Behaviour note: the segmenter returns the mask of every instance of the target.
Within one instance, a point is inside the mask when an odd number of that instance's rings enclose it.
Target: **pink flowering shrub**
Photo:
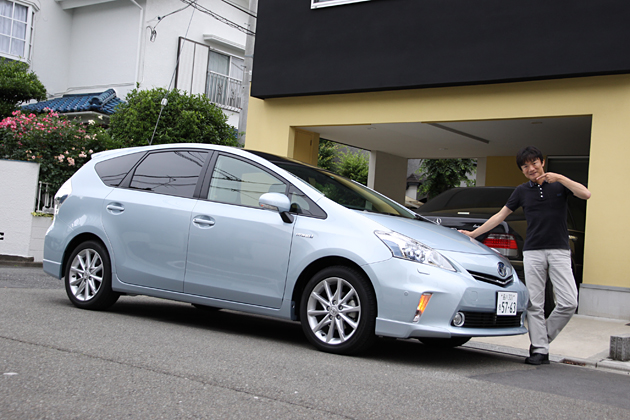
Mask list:
[[[12,116],[0,121],[0,158],[5,159],[36,162],[40,164],[39,180],[50,184],[55,191],[90,158],[92,153],[111,147],[111,140],[103,127],[94,123],[85,125],[65,118],[52,111],[44,114],[26,114],[16,110]]]

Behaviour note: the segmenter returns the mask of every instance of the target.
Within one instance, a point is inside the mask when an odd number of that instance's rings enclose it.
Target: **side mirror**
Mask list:
[[[260,207],[268,210],[275,211],[279,212],[282,219],[285,223],[293,223],[293,216],[289,213],[291,205],[289,198],[285,195],[280,193],[266,193],[261,195],[259,199],[259,203]]]

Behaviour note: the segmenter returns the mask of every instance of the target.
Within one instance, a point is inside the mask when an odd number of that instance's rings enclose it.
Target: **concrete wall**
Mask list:
[[[32,216],[32,222],[28,256],[33,258],[35,262],[43,262],[43,257],[44,243],[45,235],[53,220],[51,217]]]
[[[0,243],[0,254],[26,257],[30,256],[30,246],[33,217],[30,213],[34,211],[37,192],[39,169],[39,163],[4,160],[0,160],[0,197],[4,197],[0,202],[0,230],[3,234]]]

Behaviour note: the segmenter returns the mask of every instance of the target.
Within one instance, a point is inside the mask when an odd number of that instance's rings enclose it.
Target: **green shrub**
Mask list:
[[[85,126],[79,123],[60,116],[55,112],[49,112],[45,114],[25,114],[20,111],[14,111],[13,116],[3,119],[0,123],[0,158],[14,160],[36,162],[40,164],[39,180],[50,184],[52,190],[55,191],[90,158],[90,154],[109,148],[114,148],[118,146],[111,139],[105,130],[95,121],[91,121]]]
[[[110,120],[110,133],[113,139],[121,143],[126,147],[148,145],[153,135],[152,144],[160,144],[186,142],[191,143],[207,143],[234,146],[238,146],[237,131],[227,123],[227,116],[204,95],[188,95],[178,90],[173,90],[169,92],[163,88],[155,88],[150,90],[142,90],[134,89],[126,96],[126,102],[119,104]],[[166,96],[167,102],[160,116],[161,102]],[[156,127],[159,115],[159,122]]]

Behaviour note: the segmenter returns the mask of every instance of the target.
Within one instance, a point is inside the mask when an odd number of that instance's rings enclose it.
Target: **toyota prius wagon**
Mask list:
[[[121,295],[144,295],[190,303],[201,309],[227,309],[299,321],[306,337],[317,349],[338,354],[354,354],[366,349],[376,337],[415,338],[430,346],[458,346],[473,337],[525,334],[524,320],[528,293],[507,259],[478,242],[456,231],[434,224],[375,191],[333,173],[286,158],[234,148],[202,144],[171,144],[105,151],[96,154],[62,186],[55,196],[55,218],[45,237],[44,271],[63,280],[69,300],[80,309],[103,310],[113,305]]]

